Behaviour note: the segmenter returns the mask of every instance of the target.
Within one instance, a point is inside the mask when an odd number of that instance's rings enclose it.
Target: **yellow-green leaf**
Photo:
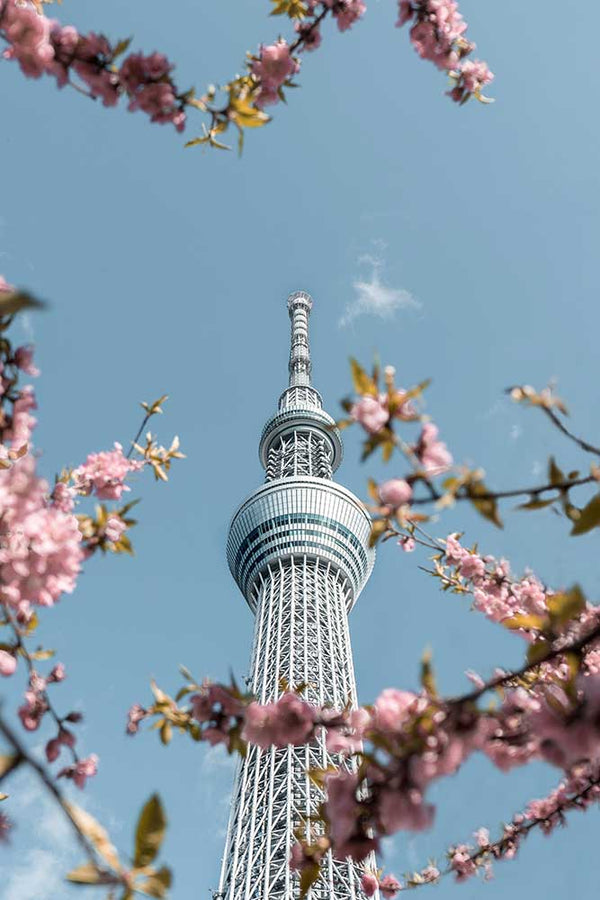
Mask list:
[[[15,291],[10,293],[4,292],[0,293],[0,317],[13,315],[18,312],[25,309],[38,309],[43,308],[46,304],[24,291]]]
[[[378,390],[377,386],[373,380],[353,357],[350,361],[353,384],[356,394],[363,395],[378,396]]]
[[[172,883],[172,875],[169,868],[163,867],[152,875],[140,885],[141,889],[148,895],[161,900],[167,896],[167,892]]]
[[[74,869],[66,875],[66,879],[72,883],[81,884],[87,884],[96,885],[105,883],[105,879],[97,867],[91,863],[86,863]]]
[[[23,762],[22,757],[18,754],[9,754],[5,755],[0,755],[0,778],[3,778],[18,767]]]
[[[531,510],[536,510],[544,508],[550,505],[556,501],[553,499],[545,500],[532,498],[531,500],[525,503],[518,505],[516,509]]]
[[[431,650],[427,649],[424,653],[421,660],[421,684],[427,694],[433,697],[437,697],[437,691],[435,677],[432,664],[432,655]]]
[[[579,586],[576,585],[568,591],[549,595],[547,598],[547,604],[553,626],[554,624],[560,626],[565,624],[582,613],[586,606],[586,602],[585,597]]]
[[[548,461],[548,477],[551,484],[556,485],[564,483],[565,477],[563,472],[556,463],[555,459],[551,456]]]
[[[300,877],[300,900],[303,900],[312,886],[318,879],[320,872],[319,864],[315,862],[311,862],[303,868]]]
[[[167,821],[160,799],[157,794],[153,794],[144,806],[140,814],[136,830],[134,863],[135,867],[144,867],[153,861],[158,853],[166,831]]]
[[[596,494],[581,511],[571,531],[571,535],[575,536],[583,534],[588,532],[594,528],[600,526],[600,494]]]
[[[385,532],[387,528],[387,523],[385,519],[376,519],[372,524],[370,537],[369,538],[369,546],[374,547]]]
[[[469,496],[473,505],[484,518],[490,521],[498,527],[503,528],[502,520],[500,519],[495,498],[488,497],[477,499],[479,495],[489,493],[483,482],[475,482],[467,485]]]
[[[73,821],[94,847],[100,856],[116,871],[120,871],[122,867],[116,850],[112,843],[106,830],[85,810],[72,803],[65,801],[65,806],[66,810]]]
[[[503,619],[501,623],[503,626],[511,630],[522,629],[543,631],[548,622],[544,616],[529,615],[514,615],[509,618]]]

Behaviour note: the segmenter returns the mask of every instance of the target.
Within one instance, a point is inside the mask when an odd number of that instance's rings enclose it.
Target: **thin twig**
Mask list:
[[[579,446],[583,450],[594,455],[600,456],[600,448],[596,447],[585,440],[573,434],[564,424],[552,409],[545,406],[540,407],[555,426],[568,438]]]

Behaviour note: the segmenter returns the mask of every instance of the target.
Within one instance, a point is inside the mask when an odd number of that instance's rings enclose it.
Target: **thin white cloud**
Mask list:
[[[416,309],[420,308],[420,304],[407,289],[390,287],[382,281],[381,272],[384,263],[381,258],[368,255],[364,255],[359,258],[359,263],[369,265],[371,269],[369,280],[354,280],[353,287],[355,296],[346,306],[343,314],[339,321],[340,327],[345,327],[352,323],[358,316],[369,315],[384,319],[391,319],[399,309],[411,308]]]

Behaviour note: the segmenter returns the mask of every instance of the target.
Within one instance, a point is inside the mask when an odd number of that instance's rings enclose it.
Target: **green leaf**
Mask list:
[[[152,862],[158,853],[164,837],[167,825],[166,817],[158,794],[153,794],[142,809],[136,829],[135,842],[134,866],[140,868],[145,866]]]
[[[355,390],[357,394],[362,395],[378,396],[378,389],[376,384],[355,359],[351,357],[350,361],[353,384]]]
[[[78,884],[88,884],[95,885],[104,883],[104,876],[96,866],[91,863],[86,863],[70,871],[65,878],[69,881]]]
[[[596,494],[581,511],[571,531],[571,535],[575,536],[587,533],[594,528],[600,526],[600,494]]]
[[[568,591],[554,594],[547,597],[547,604],[550,615],[551,621],[553,625],[562,626],[581,614],[584,610],[586,606],[586,602],[585,597],[579,586],[576,585]]]

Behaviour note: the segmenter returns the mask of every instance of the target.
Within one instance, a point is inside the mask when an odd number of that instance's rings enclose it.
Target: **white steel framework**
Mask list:
[[[309,702],[339,708],[357,703],[347,615],[370,574],[375,554],[369,547],[370,519],[364,507],[349,491],[330,480],[342,457],[341,438],[332,418],[323,411],[321,397],[311,384],[311,364],[308,340],[308,318],[313,301],[305,292],[296,292],[287,300],[292,324],[289,386],[280,398],[278,410],[263,429],[259,455],[266,471],[266,484],[254,492],[237,511],[230,528],[227,551],[230,569],[256,617],[250,679],[252,691],[261,704],[277,699],[284,685],[306,684],[304,696]],[[310,745],[266,750],[252,747],[238,766],[218,895],[226,900],[295,900],[299,892],[298,878],[288,866],[296,828],[314,814],[324,795],[307,777],[307,769],[353,764],[329,755],[321,738]],[[359,882],[363,869],[349,860],[340,861],[327,854],[319,879],[309,892],[310,900],[365,900]]]

